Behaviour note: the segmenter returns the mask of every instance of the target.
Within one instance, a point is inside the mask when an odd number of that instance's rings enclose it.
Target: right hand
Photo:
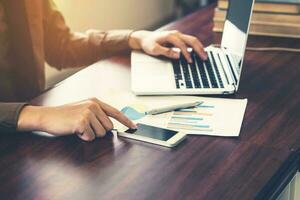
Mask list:
[[[179,59],[180,55],[178,51],[174,51],[172,48],[168,47],[169,44],[180,49],[182,53],[189,63],[193,62],[190,54],[187,49],[188,47],[192,47],[195,52],[204,60],[208,59],[207,58],[207,53],[205,52],[203,44],[194,36],[184,34],[176,30],[171,31],[157,31],[153,32],[149,31],[136,31],[131,34],[129,41],[129,46],[133,49],[142,50],[150,55],[157,56],[162,55],[174,59]]]
[[[55,107],[50,107],[26,106],[23,108],[19,116],[18,125],[18,131],[42,131],[50,133],[57,136],[72,134],[77,134],[82,140],[91,141],[95,139],[95,137],[101,137],[105,136],[106,132],[113,130],[113,124],[109,117],[111,117],[117,120],[129,128],[135,129],[136,125],[131,121],[122,113],[115,108],[95,98],[94,98],[76,103]]]

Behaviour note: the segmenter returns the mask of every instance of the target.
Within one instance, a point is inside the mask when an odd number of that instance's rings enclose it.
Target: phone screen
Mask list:
[[[155,139],[163,141],[167,141],[168,140],[179,132],[171,130],[155,127],[151,126],[142,124],[137,124],[138,129],[129,129],[126,131],[124,132],[128,133],[138,135]]]

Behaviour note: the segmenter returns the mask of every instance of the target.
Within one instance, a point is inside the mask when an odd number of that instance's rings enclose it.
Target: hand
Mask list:
[[[188,62],[192,62],[191,56],[187,49],[188,47],[192,47],[195,52],[204,60],[207,60],[207,55],[201,42],[194,36],[186,35],[174,30],[174,31],[151,32],[149,31],[137,31],[132,33],[129,40],[129,44],[132,49],[137,49],[137,50],[141,49],[150,55],[157,56],[162,55],[174,59],[178,59],[180,56],[179,52],[174,51],[172,48],[166,46],[171,44],[171,45],[180,49],[183,54]]]
[[[106,132],[113,130],[113,124],[109,117],[111,117],[117,120],[129,128],[135,129],[137,126],[118,110],[109,105],[94,98],[92,99],[83,101],[76,103],[55,107],[47,107],[27,106],[23,108],[20,114],[18,122],[18,130],[23,131],[41,131],[50,133],[59,136],[61,135],[76,134],[83,140],[87,141],[91,141],[95,139],[95,137],[101,137],[105,136]]]

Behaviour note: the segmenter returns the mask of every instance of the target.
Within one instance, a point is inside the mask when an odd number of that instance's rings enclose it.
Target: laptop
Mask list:
[[[247,41],[254,0],[229,0],[227,16],[225,21],[221,44],[220,48],[209,46],[204,49],[208,55],[208,59],[204,61],[192,51],[190,52],[194,63],[189,64],[182,54],[178,60],[173,60],[149,56],[139,51],[133,51],[131,57],[131,90],[137,95],[197,95],[201,94],[205,95],[230,94],[237,92],[239,85],[243,63]]]

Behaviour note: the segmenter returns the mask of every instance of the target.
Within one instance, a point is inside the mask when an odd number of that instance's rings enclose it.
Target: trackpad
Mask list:
[[[169,89],[174,87],[175,85],[173,70],[171,63],[162,61],[160,62],[151,62],[144,63],[146,62],[139,62],[134,64],[136,65],[132,67],[132,80],[135,87],[141,87],[141,86],[145,89],[149,88],[150,89],[162,89],[164,88]]]

